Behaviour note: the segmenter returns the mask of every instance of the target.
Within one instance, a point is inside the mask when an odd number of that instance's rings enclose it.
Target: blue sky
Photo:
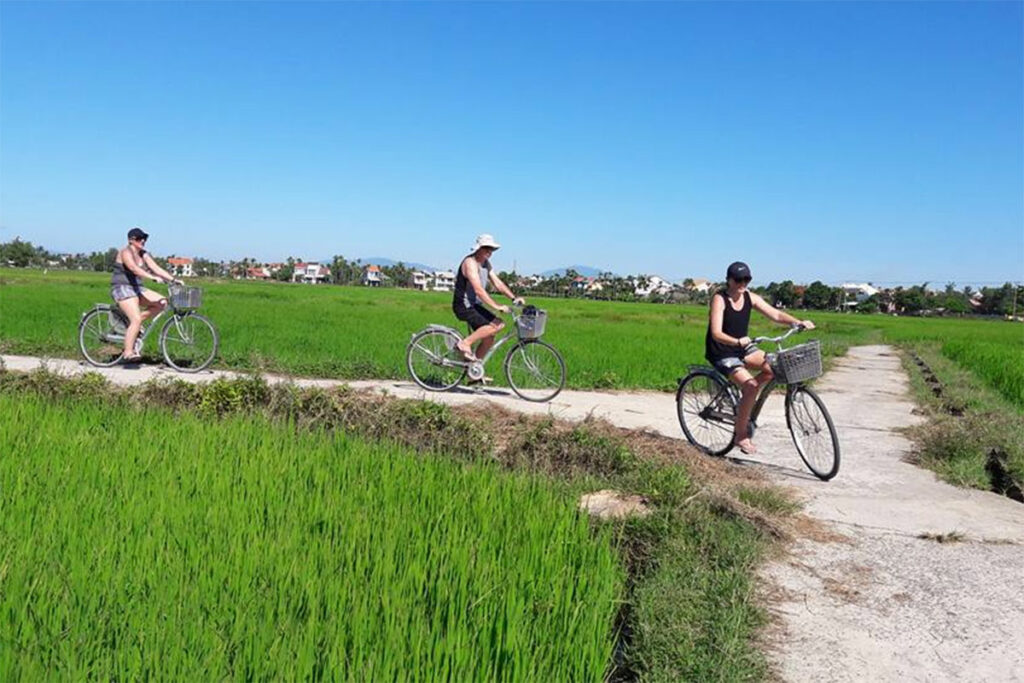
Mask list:
[[[264,259],[385,256],[449,267],[481,231],[493,232],[504,245],[495,266],[531,272],[578,262],[624,272],[717,277],[734,258],[749,261],[756,279],[986,282],[1024,279],[1024,7],[1020,2],[818,3],[3,3],[0,8],[0,240],[19,236],[58,250],[87,251],[120,244],[129,226],[146,227],[154,253]]]

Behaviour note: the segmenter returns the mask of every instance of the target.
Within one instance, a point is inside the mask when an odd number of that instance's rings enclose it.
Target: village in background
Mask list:
[[[975,288],[948,283],[938,289],[930,282],[906,286],[880,287],[868,282],[848,282],[832,285],[817,281],[802,285],[788,280],[752,287],[779,308],[796,308],[904,315],[995,315],[1022,322],[1024,313],[1024,285],[1007,282],[999,286]],[[160,265],[179,278],[208,277],[315,285],[360,285],[370,287],[399,287],[423,291],[450,292],[455,286],[455,272],[450,269],[436,270],[420,264],[409,265],[384,259],[349,260],[335,255],[329,263],[307,261],[291,257],[282,262],[262,263],[248,257],[232,262],[173,256],[155,258]],[[725,284],[696,276],[673,281],[655,274],[621,275],[578,266],[528,276],[508,270],[498,275],[519,294],[668,304],[675,303],[706,304],[712,293]],[[18,238],[0,245],[0,266],[91,271],[111,271],[117,249],[87,254],[56,254]]]

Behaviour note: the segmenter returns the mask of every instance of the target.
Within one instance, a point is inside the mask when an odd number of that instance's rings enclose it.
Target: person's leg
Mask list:
[[[740,388],[742,396],[737,415],[734,436],[734,443],[746,454],[756,453],[756,448],[748,436],[749,419],[760,385],[746,368],[738,368],[728,378]]]
[[[471,334],[464,338],[457,344],[457,348],[464,353],[473,353],[473,345],[480,341],[482,348],[485,341],[489,342],[484,350],[492,345],[494,336],[501,327],[496,327],[494,323],[488,324],[485,323],[474,330]],[[483,355],[477,355],[478,359]],[[498,321],[498,325],[502,324]]]
[[[774,378],[773,370],[767,361],[765,352],[761,350],[757,350],[743,358],[745,367],[752,372],[758,373],[755,377],[758,387],[759,388],[765,385]]]
[[[130,297],[117,301],[120,308],[129,319],[129,325],[125,331],[124,348],[123,353],[125,358],[129,358],[134,356],[134,344],[142,324],[142,319],[139,301],[139,297]]]
[[[485,358],[488,352],[495,342],[497,333],[504,328],[504,322],[501,320],[495,320],[482,329],[489,328],[490,332],[481,338],[475,350],[476,356],[481,359]]]
[[[157,315],[167,307],[167,299],[158,293],[148,289],[143,289],[139,301],[141,312],[141,320],[144,321]]]

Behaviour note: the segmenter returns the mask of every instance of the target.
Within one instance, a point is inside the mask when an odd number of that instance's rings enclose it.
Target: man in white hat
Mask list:
[[[517,298],[491,267],[489,258],[500,246],[491,234],[481,234],[477,238],[469,254],[463,258],[457,272],[452,307],[456,317],[469,325],[473,332],[456,345],[466,361],[474,361],[485,356],[494,342],[495,335],[504,327],[504,322],[483,304],[503,313],[508,313],[510,308],[494,301],[487,291],[488,284],[493,284],[495,289],[522,306],[524,299]],[[472,346],[478,343],[475,353]]]

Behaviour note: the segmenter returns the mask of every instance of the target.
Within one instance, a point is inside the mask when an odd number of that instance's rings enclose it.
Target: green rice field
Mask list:
[[[616,636],[614,622],[623,590],[623,574],[608,528],[594,528],[552,481],[486,466],[418,456],[392,445],[365,442],[336,433],[303,432],[253,417],[233,416],[217,421],[152,409],[128,416],[97,401],[49,401],[29,394],[0,396],[0,644],[0,680],[377,680],[600,681],[609,669]]]
[[[344,378],[399,378],[405,376],[404,351],[411,334],[430,322],[458,325],[450,310],[450,295],[394,289],[300,285],[243,281],[204,281],[204,313],[215,322],[222,336],[220,366],[283,372],[299,375]],[[569,387],[672,389],[689,364],[702,363],[707,311],[701,307],[551,299],[536,300],[550,314],[545,339],[555,345],[567,359]],[[904,344],[939,342],[945,355],[973,371],[1019,409],[1024,409],[1024,325],[995,320],[916,318],[806,312],[820,326],[812,335],[822,340],[825,355],[841,354],[849,345],[878,342]],[[0,348],[3,352],[77,357],[76,327],[81,314],[95,303],[108,301],[107,274],[0,269]],[[762,320],[755,325],[755,335],[779,329]],[[499,368],[490,370],[500,380]]]

